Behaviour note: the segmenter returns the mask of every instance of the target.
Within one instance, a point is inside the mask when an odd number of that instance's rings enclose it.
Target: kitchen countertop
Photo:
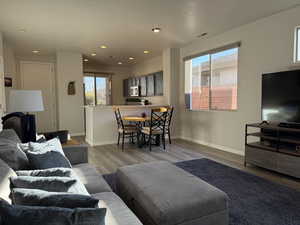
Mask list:
[[[89,106],[85,106],[86,108],[101,109],[112,109],[113,107],[117,107],[121,109],[137,109],[148,108],[165,107],[170,105],[166,104],[162,104],[156,105],[156,104],[154,105],[105,105]]]

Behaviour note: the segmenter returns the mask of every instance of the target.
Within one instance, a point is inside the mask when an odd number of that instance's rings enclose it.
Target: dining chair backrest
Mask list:
[[[124,129],[124,126],[122,118],[120,111],[120,109],[116,107],[114,107],[113,110],[114,111],[117,123],[118,129]]]
[[[164,107],[159,107],[161,108],[155,108],[151,110],[150,130],[151,133],[154,130],[161,130],[164,134],[165,130],[166,121],[168,113],[168,109]]]
[[[166,122],[166,128],[169,128],[171,124],[172,117],[173,115],[174,107],[169,107],[168,110]]]

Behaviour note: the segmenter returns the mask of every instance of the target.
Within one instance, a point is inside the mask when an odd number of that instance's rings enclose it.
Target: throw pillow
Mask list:
[[[1,212],[0,217],[1,225],[42,225],[105,225],[105,220],[106,208],[79,208],[73,209],[54,207],[40,207],[32,206],[10,205],[5,200],[0,199],[0,210]]]
[[[24,170],[16,171],[16,174],[19,176],[29,176],[46,177],[54,177],[52,176],[59,177],[70,177],[71,175],[72,170],[68,168],[49,168],[51,169],[35,170]]]
[[[29,160],[30,166],[34,169],[45,169],[61,167],[64,168],[72,168],[71,164],[67,158],[63,155],[60,153],[56,151],[39,152],[35,152],[29,151],[26,153]]]
[[[12,169],[17,170],[26,169],[30,166],[29,165],[28,159],[25,153],[21,150],[19,143],[16,142],[8,139],[4,139],[0,138],[0,159],[1,159],[9,165]]]
[[[63,155],[65,155],[63,151],[62,146],[59,139],[58,138],[54,138],[45,142],[40,143],[32,142],[29,143],[30,151],[35,152],[42,153],[50,151],[55,151],[61,153]]]
[[[43,177],[23,176],[19,176],[17,177],[10,177],[10,179],[11,189],[16,188],[17,188],[38,189],[55,192],[68,192],[71,187],[76,183],[76,180],[71,178],[63,177]]]
[[[44,135],[42,134],[38,135],[37,133],[36,138],[36,142],[39,143],[43,143],[47,141]]]
[[[8,178],[12,176],[17,177],[17,175],[12,168],[9,167],[5,162],[0,159],[0,198],[6,199],[5,200],[10,202],[10,197],[9,199],[10,191],[10,183]]]
[[[21,205],[36,206],[50,206],[54,207],[73,208],[93,208],[98,207],[99,200],[92,197],[91,196],[76,194],[60,192],[49,192],[41,190],[35,189],[28,189],[16,188],[12,190],[11,195],[13,204]]]

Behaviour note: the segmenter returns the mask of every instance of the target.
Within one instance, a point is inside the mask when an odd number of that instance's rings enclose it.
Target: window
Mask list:
[[[111,103],[111,80],[110,76],[103,76],[96,74],[86,74],[84,77],[84,89],[85,105],[110,105]]]
[[[237,82],[238,60],[238,48],[240,44],[236,42],[236,44],[210,51],[205,54],[200,54],[200,56],[190,57],[185,58],[185,95],[187,108],[194,110],[237,110]]]
[[[295,57],[294,61],[299,63],[300,61],[300,27],[297,27],[295,31]]]
[[[95,105],[95,87],[94,76],[85,76],[84,79],[84,85],[85,101],[85,105]]]

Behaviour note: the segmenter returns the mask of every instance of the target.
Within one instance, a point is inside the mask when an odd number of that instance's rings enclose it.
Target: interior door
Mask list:
[[[37,132],[46,132],[56,130],[56,103],[55,99],[54,66],[52,63],[28,62],[20,62],[20,71],[21,77],[22,89],[27,90],[41,90],[42,92],[44,107],[44,111],[42,112],[32,113],[36,115],[36,120]]]

